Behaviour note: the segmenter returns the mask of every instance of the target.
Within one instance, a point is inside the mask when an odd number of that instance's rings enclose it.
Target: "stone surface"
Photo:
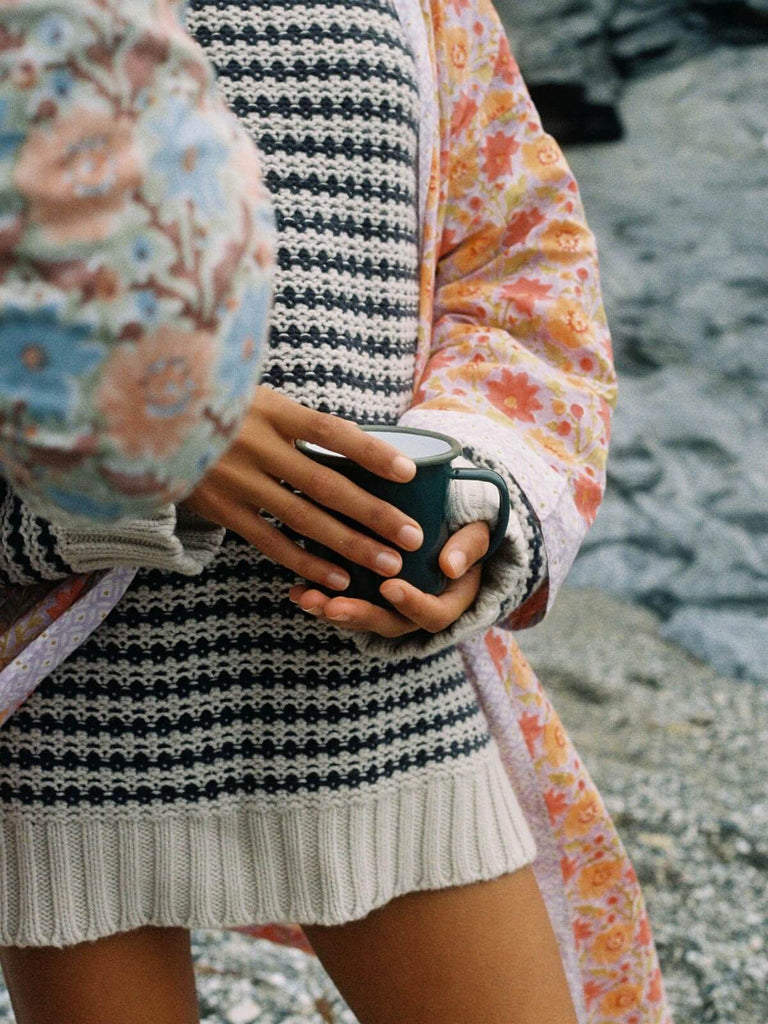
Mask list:
[[[765,229],[768,204],[768,47],[722,47],[670,71],[629,83],[620,105],[627,129],[626,141],[610,146],[584,147],[569,153],[601,251],[602,277],[620,377],[620,400],[615,420],[606,500],[569,578],[572,585],[601,588],[643,604],[669,620],[669,635],[730,673],[768,680],[768,234]],[[724,621],[735,625],[726,654]]]

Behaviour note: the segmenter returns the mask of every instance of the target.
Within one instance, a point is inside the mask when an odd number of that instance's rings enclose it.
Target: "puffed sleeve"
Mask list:
[[[233,440],[258,377],[270,303],[274,224],[255,147],[218,93],[212,67],[182,25],[181,5],[167,0],[0,0],[0,471],[33,514],[71,525],[152,515],[183,498]]]

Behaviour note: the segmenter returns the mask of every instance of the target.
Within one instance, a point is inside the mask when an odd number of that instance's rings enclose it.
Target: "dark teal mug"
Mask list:
[[[494,554],[506,533],[510,507],[506,483],[500,475],[490,470],[451,467],[451,462],[463,453],[460,443],[450,436],[424,430],[375,424],[359,424],[363,430],[374,432],[416,463],[417,471],[412,480],[406,483],[396,483],[377,476],[346,457],[309,442],[298,440],[295,446],[306,456],[339,472],[366,491],[402,510],[421,525],[424,536],[422,547],[412,552],[401,550],[403,566],[398,576],[427,594],[440,595],[449,581],[439,568],[438,557],[449,536],[448,511],[449,484],[454,480],[478,480],[492,483],[499,490],[500,502],[497,522],[492,532],[489,547],[481,562]],[[352,580],[344,592],[334,592],[332,596],[348,596],[391,608],[379,590],[384,577],[341,556],[315,541],[306,539],[306,549],[343,568]],[[360,532],[377,537],[375,533],[353,520],[334,511],[336,517]]]

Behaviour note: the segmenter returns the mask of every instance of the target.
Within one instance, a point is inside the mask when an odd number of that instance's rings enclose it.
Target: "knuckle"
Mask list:
[[[311,508],[305,500],[297,496],[293,495],[285,502],[282,512],[281,517],[284,522],[299,533],[304,534],[312,518],[311,512]]]
[[[330,414],[314,411],[310,419],[310,428],[314,439],[317,443],[324,444],[331,442],[336,432],[335,427],[336,418]]]
[[[360,431],[364,436],[361,441],[361,445],[360,456],[362,460],[368,463],[376,463],[381,461],[379,451],[378,451],[380,442],[371,433]]]

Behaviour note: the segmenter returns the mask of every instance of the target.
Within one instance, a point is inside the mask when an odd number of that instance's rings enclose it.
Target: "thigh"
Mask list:
[[[18,1024],[155,1024],[199,1024],[189,932],[183,929],[147,927],[63,948],[46,947],[0,948],[0,960]]]
[[[361,920],[334,927],[303,926],[307,937],[339,989],[362,1024],[532,1024],[577,1024],[555,937],[532,869],[528,867],[494,880],[448,889],[412,893],[396,899]]]

